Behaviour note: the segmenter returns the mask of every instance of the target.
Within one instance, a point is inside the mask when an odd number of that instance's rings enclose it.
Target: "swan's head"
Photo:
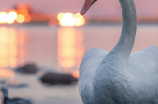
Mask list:
[[[83,7],[81,11],[81,15],[84,15],[86,12],[97,0],[85,0],[84,6]]]

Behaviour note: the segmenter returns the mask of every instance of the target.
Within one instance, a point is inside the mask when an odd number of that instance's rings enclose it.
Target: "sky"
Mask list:
[[[1,4],[0,5],[0,11],[4,11],[10,9],[13,5],[18,4],[23,4],[25,3],[31,5],[35,11],[39,11],[47,13],[56,14],[60,12],[74,12],[72,13],[80,12],[81,9],[84,3],[84,0],[0,0]],[[121,8],[119,4],[119,0],[98,0],[90,9],[86,14],[86,15],[95,16],[115,15],[121,14]],[[158,0],[135,0],[137,8],[137,11],[138,15],[154,16],[158,17]]]

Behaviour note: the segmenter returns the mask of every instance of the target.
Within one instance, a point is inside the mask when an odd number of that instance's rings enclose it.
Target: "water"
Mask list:
[[[70,73],[77,72],[83,55],[86,51],[93,47],[99,47],[108,51],[109,51],[114,47],[118,40],[120,36],[121,32],[121,25],[90,25],[92,26],[87,25],[82,27],[59,27],[53,28],[46,26],[36,26],[29,25],[25,26],[20,26],[10,27],[0,26],[0,68],[3,69],[12,68],[23,65],[27,63],[36,63],[41,70],[49,70],[65,73]],[[46,86],[39,82],[38,79],[42,71],[35,75],[22,75],[15,73],[15,77],[12,79],[17,83],[24,83],[28,84],[28,87],[19,89],[9,89],[9,97],[21,97],[33,99],[34,103],[37,104],[82,104],[79,94],[78,89],[78,84],[65,86],[61,85],[50,86]],[[158,25],[152,24],[145,24],[143,25],[138,25],[138,29],[135,43],[133,51],[139,51],[144,49],[152,45],[158,46]],[[12,74],[4,74],[9,76]]]

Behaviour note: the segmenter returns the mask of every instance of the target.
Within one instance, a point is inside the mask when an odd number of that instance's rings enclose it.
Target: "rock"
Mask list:
[[[47,73],[40,78],[41,82],[48,84],[54,85],[55,84],[70,84],[74,82],[77,82],[79,80],[71,75],[67,74],[60,74],[54,73],[50,72],[52,73]]]
[[[27,64],[23,66],[16,69],[17,72],[25,74],[33,74],[37,73],[39,69],[37,67],[35,64]]]
[[[31,100],[23,98],[12,98],[11,99],[10,98],[8,102],[10,102],[6,104],[33,104]]]
[[[33,104],[31,100],[23,98],[9,98],[8,94],[9,96],[9,92],[7,87],[6,87],[1,87],[0,90],[2,92],[3,96],[3,100],[2,104]]]

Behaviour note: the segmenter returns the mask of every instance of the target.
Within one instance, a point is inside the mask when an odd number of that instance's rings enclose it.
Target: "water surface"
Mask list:
[[[93,47],[98,47],[110,51],[116,44],[119,39],[121,32],[121,25],[88,25],[81,27],[57,27],[53,28],[46,26],[36,26],[29,25],[25,26],[20,26],[10,27],[0,26],[0,69],[14,69],[15,67],[23,65],[27,63],[36,63],[41,70],[47,70],[65,73],[69,73],[78,72],[79,67],[82,57],[86,51]],[[31,98],[37,104],[82,104],[80,97],[79,98],[78,84],[66,86],[60,85],[52,86],[52,87],[41,84],[38,80],[39,76],[41,75],[41,71],[35,75],[21,75],[16,73],[13,79],[16,83],[26,83],[30,87],[19,89],[9,89],[9,97],[22,97]],[[139,51],[153,45],[158,47],[158,25],[150,24],[146,24],[142,25],[138,25],[138,29],[136,37],[135,45],[134,46],[133,51]]]

